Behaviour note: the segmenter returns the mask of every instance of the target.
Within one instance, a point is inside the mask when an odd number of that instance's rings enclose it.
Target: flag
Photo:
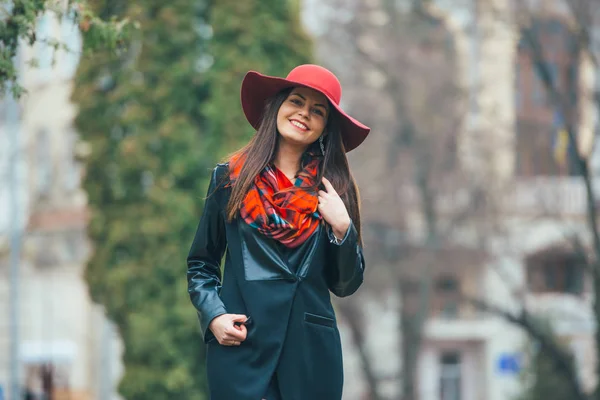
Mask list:
[[[553,153],[554,160],[561,166],[565,166],[568,162],[569,144],[569,137],[568,132],[565,126],[561,113],[557,110],[554,115],[553,130],[554,130]]]

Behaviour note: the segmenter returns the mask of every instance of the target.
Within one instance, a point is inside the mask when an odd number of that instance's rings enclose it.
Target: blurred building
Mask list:
[[[588,390],[596,385],[592,282],[585,276],[581,251],[591,253],[588,237],[586,191],[573,158],[573,146],[565,138],[565,116],[553,106],[531,59],[533,47],[513,25],[520,1],[432,1],[428,12],[446,31],[456,57],[456,79],[465,90],[465,117],[452,141],[456,147],[457,163],[473,182],[486,190],[477,202],[474,193],[437,189],[436,212],[444,229],[462,210],[469,210],[469,222],[454,231],[452,240],[428,245],[420,192],[410,183],[395,181],[403,171],[385,161],[400,130],[384,122],[404,117],[389,106],[392,75],[383,75],[377,66],[394,59],[399,75],[407,54],[395,55],[385,38],[395,31],[385,27],[394,22],[378,1],[357,1],[359,13],[332,13],[337,1],[329,0],[329,8],[321,2],[306,1],[304,21],[316,38],[318,60],[338,73],[345,84],[343,102],[359,119],[373,127],[373,133],[350,159],[361,190],[364,235],[366,244],[369,287],[343,302],[353,302],[362,310],[361,329],[369,361],[383,399],[398,398],[403,371],[400,305],[408,310],[418,308],[418,285],[426,267],[430,277],[431,293],[415,375],[419,400],[506,400],[514,398],[522,388],[521,373],[527,364],[525,349],[529,341],[523,331],[499,316],[486,313],[460,299],[462,292],[517,313],[523,303],[529,311],[548,317],[557,335],[573,350],[582,383]],[[590,157],[590,166],[597,177],[600,172],[600,156],[592,144],[598,132],[598,108],[593,99],[600,75],[577,44],[571,11],[565,1],[541,1],[533,14],[531,33],[543,44],[545,66],[576,117],[573,121],[580,151]],[[344,399],[369,399],[363,359],[349,324],[345,323],[342,330],[345,349],[346,380]],[[384,269],[401,265],[407,257],[412,260],[404,274],[402,290],[386,282],[373,284]],[[449,57],[436,57],[433,45],[423,51],[442,73],[452,67]],[[355,61],[370,51],[375,60]],[[440,111],[432,107],[424,118],[432,118]],[[575,233],[584,239],[574,246]],[[598,194],[600,183],[598,179],[592,183]],[[337,313],[343,322],[347,313]]]
[[[19,373],[22,389],[35,396],[52,386],[57,399],[83,400],[116,398],[116,387],[121,372],[120,343],[114,328],[105,318],[102,308],[91,301],[84,278],[85,265],[90,252],[90,243],[86,235],[88,215],[86,195],[81,186],[82,170],[78,157],[87,151],[79,143],[73,125],[76,109],[70,101],[72,81],[81,51],[81,40],[76,26],[66,17],[60,22],[52,12],[41,17],[37,25],[37,43],[33,46],[21,46],[18,60],[21,84],[29,91],[18,103],[6,97],[0,104],[0,152],[0,278],[0,383],[6,398],[15,399],[10,392],[11,367],[9,358],[11,345],[9,311],[12,300],[9,288],[9,218],[11,214],[19,215],[22,233],[18,288],[19,297],[18,322]],[[10,209],[8,163],[17,163],[18,209]],[[66,45],[71,51],[56,51],[44,41],[53,38]],[[10,134],[18,137],[18,149],[12,149],[8,146]],[[30,67],[30,60],[36,60],[37,67]]]
[[[399,290],[361,291],[346,302],[357,300],[363,312],[362,325],[365,344],[383,398],[395,398],[403,371],[399,304],[406,310],[419,309],[415,297],[423,265],[430,266],[431,293],[415,375],[420,400],[506,400],[517,394],[521,386],[519,375],[525,364],[526,336],[515,326],[460,300],[459,292],[466,292],[514,312],[522,304],[549,317],[558,335],[573,349],[584,386],[595,385],[593,334],[596,328],[591,313],[592,284],[584,276],[581,257],[572,247],[572,234],[586,232],[586,195],[563,130],[565,116],[552,107],[531,61],[531,45],[501,17],[511,18],[508,1],[434,1],[432,14],[454,44],[456,78],[467,91],[466,118],[453,140],[457,164],[485,180],[485,189],[493,193],[495,219],[484,213],[457,232],[453,241],[431,245],[425,239],[419,200],[414,187],[400,186],[401,202],[384,190],[397,185],[384,162],[386,153],[395,148],[387,141],[394,134],[374,124],[372,137],[351,157],[363,197],[364,231],[368,251],[377,254],[380,264],[367,261],[371,281],[376,271],[410,253],[413,261]],[[79,143],[72,123],[76,111],[69,99],[81,44],[75,28],[48,15],[38,23],[38,38],[55,36],[76,52],[56,52],[42,43],[20,49],[21,83],[30,91],[19,104],[5,98],[0,104],[0,262],[0,387],[6,396],[10,385],[9,286],[9,216],[18,214],[23,232],[20,263],[19,368],[23,387],[39,394],[50,379],[58,392],[72,399],[116,399],[115,388],[121,372],[119,339],[100,307],[91,302],[82,273],[91,247],[86,237],[87,209],[78,157],[87,151]],[[591,96],[599,75],[574,44],[569,11],[561,1],[544,1],[535,17],[533,33],[551,50],[545,56],[551,74],[577,111],[576,131],[581,152],[591,155],[591,166],[600,173],[600,156],[592,149],[598,123]],[[351,108],[372,100],[352,74],[364,75],[381,94],[386,87],[374,71],[348,71],[352,46],[340,46],[322,18],[328,12],[348,21],[353,17],[330,1],[305,1],[308,28],[319,38],[315,45],[319,59],[338,73],[344,83],[344,106]],[[361,357],[347,322],[342,325],[346,371],[345,400],[366,399],[366,386]],[[442,219],[467,206],[464,198],[454,193],[437,199]],[[19,207],[9,209],[7,175],[9,162],[17,162]],[[363,0],[374,11],[363,15],[377,28],[389,23],[389,18],[375,9],[380,2]],[[9,134],[18,136],[19,146],[15,153],[8,145]],[[352,113],[368,122],[370,111],[357,108]],[[426,54],[446,69],[445,58]],[[27,67],[30,59],[37,58],[38,68]],[[378,41],[368,38],[360,43],[365,47]],[[387,105],[373,102],[382,113]],[[404,206],[402,214],[392,211]]]

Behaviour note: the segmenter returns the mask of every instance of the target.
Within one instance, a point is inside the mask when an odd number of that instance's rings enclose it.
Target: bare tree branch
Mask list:
[[[577,30],[578,42],[582,44],[582,48],[586,49],[589,57],[595,68],[600,68],[600,65],[597,57],[592,47],[592,43],[590,31],[593,21],[593,14],[591,8],[591,1],[582,0],[578,2],[574,0],[568,0],[567,3],[571,11],[574,20],[577,24]]]
[[[591,174],[588,167],[587,161],[580,151],[577,145],[578,141],[575,131],[573,113],[567,102],[567,96],[563,96],[559,91],[550,71],[543,53],[542,45],[529,27],[523,27],[522,30],[523,35],[530,45],[532,49],[532,60],[537,71],[549,95],[552,102],[560,111],[565,118],[566,129],[569,138],[569,142],[573,144],[575,151],[576,162],[579,168],[579,172],[584,182],[586,190],[588,225],[593,240],[596,258],[594,273],[595,280],[600,284],[600,233],[598,228],[597,213],[595,202],[595,195],[591,180]],[[600,302],[597,309],[600,314]]]
[[[372,400],[383,400],[379,393],[377,380],[370,361],[365,342],[364,327],[360,310],[355,304],[351,304],[354,299],[336,303],[337,308],[344,317],[349,327],[352,339],[356,346],[367,385],[368,389],[368,398]]]
[[[540,325],[532,315],[528,313],[525,308],[521,308],[519,312],[515,314],[499,306],[490,303],[483,300],[463,295],[463,301],[468,302],[482,311],[498,316],[511,323],[519,327],[527,333],[529,337],[537,341],[543,350],[551,355],[551,359],[558,371],[561,371],[568,380],[572,390],[574,400],[589,400],[587,396],[584,392],[576,372],[570,362],[570,355],[551,337],[540,328]]]

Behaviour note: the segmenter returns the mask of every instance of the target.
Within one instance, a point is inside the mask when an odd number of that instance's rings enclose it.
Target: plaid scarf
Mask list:
[[[271,163],[256,177],[246,196],[240,209],[240,216],[247,224],[256,229],[261,233],[278,241],[290,248],[298,247],[315,231],[321,220],[321,215],[317,212],[318,200],[317,191],[308,189],[315,186],[318,172],[322,156],[307,151],[302,160],[303,169],[295,178],[293,183],[278,169]],[[230,161],[230,175],[232,185],[240,173],[245,160],[235,156]]]

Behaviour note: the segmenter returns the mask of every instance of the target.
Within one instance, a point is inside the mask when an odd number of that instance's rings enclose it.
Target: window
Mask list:
[[[532,100],[533,104],[544,107],[545,105],[551,106],[551,103],[549,99],[549,95],[544,80],[541,76],[541,70],[547,71],[549,73],[552,84],[560,87],[559,74],[558,76],[559,67],[556,63],[550,62],[546,62],[541,69],[537,67],[532,71],[534,75],[533,79],[534,81],[534,87],[532,96]]]
[[[25,367],[25,375],[24,398],[29,399],[73,398],[75,398],[74,393],[71,393],[71,389],[69,383],[69,377],[70,365],[67,363],[36,361],[34,362],[26,362]]]
[[[431,283],[429,302],[430,309],[429,316],[434,317],[453,320],[461,317],[462,308],[460,298],[460,280],[453,276],[442,276],[434,279]],[[415,279],[405,278],[402,282],[401,290],[403,309],[408,314],[418,312],[421,306],[421,296],[426,287],[420,279]]]
[[[442,317],[451,319],[459,317],[459,283],[455,277],[446,276],[436,279],[434,288],[435,292],[434,305],[434,314]]]
[[[584,256],[575,252],[558,248],[554,248],[545,250],[529,257],[526,261],[527,269],[527,279],[529,290],[535,293],[565,293],[577,295],[583,293],[586,260]]]
[[[558,175],[560,167],[554,158],[554,142],[556,134],[551,126],[539,121],[529,121],[525,119],[519,119],[516,126],[518,134],[517,139],[517,168],[520,175],[531,176],[536,176],[540,175],[547,176],[551,176]],[[518,150],[529,149],[533,151],[518,151]]]
[[[572,44],[575,34],[569,30],[567,25],[556,19],[534,19],[529,31],[523,33],[519,42],[515,66],[516,146],[516,173],[521,176],[561,176],[577,174],[571,159],[554,157],[553,144],[558,127],[554,121],[555,110],[539,71],[535,64],[534,53],[525,35],[530,33],[541,47],[544,64],[559,92],[570,99],[569,105],[576,111],[578,96],[578,76],[579,54]]]
[[[441,354],[440,361],[440,400],[462,400],[461,393],[462,374],[461,361],[461,356],[459,352],[445,352]]]

